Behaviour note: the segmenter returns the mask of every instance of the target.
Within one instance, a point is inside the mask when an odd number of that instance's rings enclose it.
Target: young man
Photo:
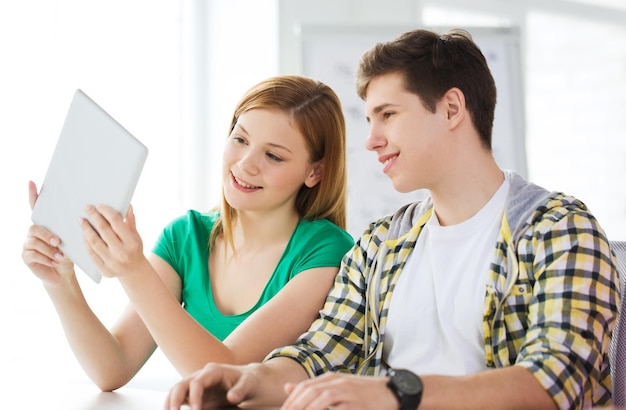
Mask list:
[[[561,193],[549,192],[499,168],[491,152],[491,133],[496,100],[496,87],[484,57],[467,32],[456,30],[443,35],[417,29],[385,44],[378,44],[362,57],[357,77],[358,94],[366,101],[366,113],[371,130],[365,146],[376,153],[384,171],[398,191],[407,192],[425,187],[431,194],[427,200],[407,206],[371,224],[345,259],[320,316],[295,344],[275,351],[261,364],[231,366],[211,364],[172,388],[165,406],[176,409],[185,401],[195,406],[249,401],[264,404],[282,404],[284,409],[325,409],[329,407],[368,409],[514,409],[586,408],[611,401],[608,345],[618,310],[618,277],[608,241],[601,227],[581,201]]]

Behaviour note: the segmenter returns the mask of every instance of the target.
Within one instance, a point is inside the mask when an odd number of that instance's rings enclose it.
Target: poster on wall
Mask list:
[[[410,28],[373,26],[363,27],[302,26],[300,30],[301,42],[302,74],[316,78],[326,83],[336,91],[343,104],[347,130],[348,184],[348,231],[357,238],[371,221],[396,210],[403,205],[423,198],[428,193],[421,191],[406,193],[398,193],[384,174],[375,153],[367,150],[365,144],[369,129],[364,112],[364,103],[356,93],[354,75],[361,55],[376,43],[392,39]],[[495,115],[492,146],[495,158],[502,168],[513,170],[523,176],[527,176],[522,84],[518,31],[514,28],[480,28],[467,28],[481,49],[486,58],[495,80],[498,91],[498,98]],[[435,30],[442,33],[445,29]]]

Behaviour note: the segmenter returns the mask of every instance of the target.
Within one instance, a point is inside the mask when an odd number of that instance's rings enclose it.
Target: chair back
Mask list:
[[[626,311],[626,291],[625,287],[626,279],[626,241],[610,241],[610,246],[617,259],[617,267],[619,275],[620,287],[620,306],[616,325],[613,331],[609,352],[610,367],[612,380],[612,397],[613,405],[618,408],[626,407],[626,314],[621,314]]]

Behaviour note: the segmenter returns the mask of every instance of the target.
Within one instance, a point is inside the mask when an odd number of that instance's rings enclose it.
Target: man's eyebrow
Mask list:
[[[382,103],[372,109],[372,114],[377,114],[381,112],[390,107],[394,107],[397,105],[390,103]]]
[[[394,106],[394,104],[390,103],[383,103],[374,107],[371,111],[371,115],[375,115],[378,114],[388,108],[392,106]],[[365,119],[369,122],[370,117],[371,116],[366,113]]]
[[[392,104],[388,103],[383,103],[373,108],[372,112],[375,114],[379,113],[385,109]]]

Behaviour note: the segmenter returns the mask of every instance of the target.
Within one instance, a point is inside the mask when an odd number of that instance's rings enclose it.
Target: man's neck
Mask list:
[[[466,169],[462,169],[447,176],[445,180],[431,191],[433,201],[439,222],[443,226],[458,224],[472,217],[489,201],[504,181],[504,173],[498,166],[490,153],[489,157]]]

